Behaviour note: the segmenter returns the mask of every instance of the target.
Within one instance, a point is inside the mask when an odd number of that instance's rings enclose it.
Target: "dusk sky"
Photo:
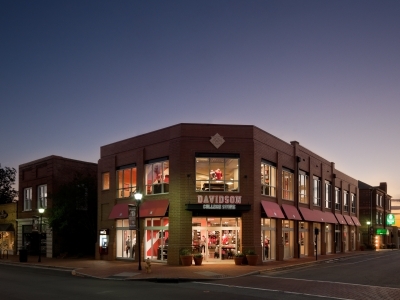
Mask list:
[[[98,163],[101,146],[179,123],[247,124],[254,125],[287,142],[296,140],[303,146],[335,164],[337,169],[354,178],[374,186],[387,181],[389,196],[400,198],[399,150],[400,108],[400,0],[352,1],[271,1],[231,0],[189,1],[100,1],[24,1],[2,0],[0,4],[0,115],[0,165],[18,169],[18,165],[51,155]]]

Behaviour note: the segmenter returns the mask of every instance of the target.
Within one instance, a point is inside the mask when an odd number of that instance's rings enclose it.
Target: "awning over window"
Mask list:
[[[169,203],[168,199],[163,199],[161,200],[157,200],[147,201],[143,202],[140,206],[140,217],[161,217],[165,216],[169,205]]]
[[[119,203],[121,204],[116,204],[113,208],[109,216],[109,219],[128,219],[128,203]]]
[[[337,224],[338,222],[333,213],[331,212],[324,211],[326,212],[324,212],[325,218],[325,222],[328,223]]]
[[[357,217],[353,216],[351,217],[353,221],[356,226],[361,226],[361,224],[358,219]]]
[[[345,225],[347,224],[343,216],[344,215],[342,215],[339,213],[335,213],[335,217],[336,217],[339,223],[340,224]]]
[[[5,224],[0,224],[0,231],[14,231],[14,229],[13,224],[9,223]]]
[[[304,220],[309,221],[318,222],[322,222],[320,216],[317,211],[313,210],[303,207],[299,207],[300,212]]]
[[[284,219],[285,217],[280,207],[277,203],[266,201],[261,201],[262,206],[266,214],[269,218],[279,218]]]
[[[146,201],[140,204],[140,217],[160,217],[165,216],[170,202],[166,199],[161,199],[163,200],[158,200]],[[128,219],[128,203],[121,203],[115,205],[112,210],[109,216],[109,219]],[[135,205],[135,202],[132,202],[131,205]]]
[[[302,220],[302,218],[299,212],[296,207],[290,205],[284,204],[282,204],[282,207],[287,218],[287,219],[294,220]]]
[[[351,217],[352,216],[344,215],[344,217],[348,225],[354,226],[354,223]]]

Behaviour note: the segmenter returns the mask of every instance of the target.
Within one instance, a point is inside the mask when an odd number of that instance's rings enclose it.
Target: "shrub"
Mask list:
[[[246,253],[246,255],[256,255],[256,252],[255,251],[250,249],[251,250],[247,250]]]
[[[199,253],[197,253],[193,255],[195,258],[203,258],[203,254]]]
[[[244,253],[240,252],[237,252],[235,255],[235,257],[244,257],[245,256]]]
[[[192,255],[192,253],[191,249],[185,248],[184,248],[180,250],[180,255],[186,256],[191,255]]]

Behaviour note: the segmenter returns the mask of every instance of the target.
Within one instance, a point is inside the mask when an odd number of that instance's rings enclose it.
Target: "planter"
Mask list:
[[[198,265],[196,266],[202,265],[202,263],[203,257],[193,257],[193,258],[195,265]]]
[[[258,255],[246,255],[246,260],[247,258],[248,265],[252,265],[253,266],[257,265],[258,257]]]
[[[191,255],[182,255],[180,256],[181,262],[181,264],[184,266],[191,266],[192,264],[193,256]]]
[[[235,266],[236,265],[242,265],[244,258],[243,256],[239,257],[234,257]]]

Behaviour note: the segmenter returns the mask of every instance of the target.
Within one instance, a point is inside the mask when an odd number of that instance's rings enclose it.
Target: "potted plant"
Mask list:
[[[248,250],[246,253],[246,257],[248,264],[249,265],[253,265],[253,266],[257,265],[258,257],[258,256],[254,250]]]
[[[195,265],[200,265],[202,264],[203,256],[201,253],[197,253],[193,255],[193,260],[194,258]]]
[[[243,253],[239,252],[238,252],[234,255],[234,259],[235,265],[242,265],[243,261],[245,257],[245,255]]]
[[[193,257],[191,249],[183,248],[185,249],[181,249],[180,253],[180,257],[181,263],[183,266],[190,266],[192,265],[192,261]]]

